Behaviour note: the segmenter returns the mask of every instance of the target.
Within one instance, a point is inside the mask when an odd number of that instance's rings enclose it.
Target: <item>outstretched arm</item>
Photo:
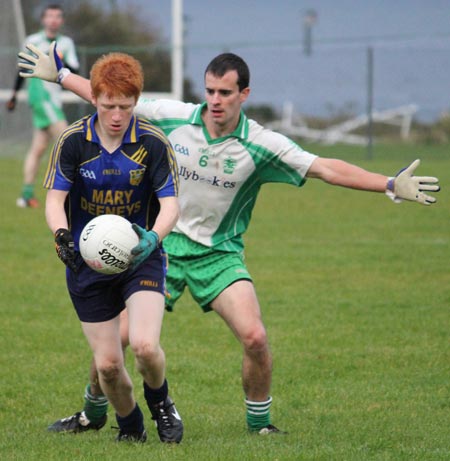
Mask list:
[[[389,178],[380,174],[370,172],[354,165],[341,160],[318,157],[312,164],[307,174],[307,178],[315,178],[320,179],[330,184],[354,189],[378,192],[385,192]]]
[[[440,190],[438,183],[438,179],[434,177],[427,177],[413,176],[414,170],[420,165],[420,160],[416,160],[405,169],[401,171],[394,177],[388,177],[377,173],[373,173],[351,164],[337,159],[318,158],[312,164],[307,174],[307,177],[320,179],[330,184],[354,189],[377,192],[386,192],[388,196],[397,202],[403,200],[415,201],[425,205],[429,205],[437,201],[433,196],[425,194],[424,191],[436,192]]]
[[[27,44],[26,47],[31,54],[20,52],[18,56],[22,59],[18,63],[20,77],[26,78],[35,77],[47,81],[60,83],[66,89],[74,93],[89,102],[91,101],[91,92],[90,81],[78,75],[71,73],[69,69],[64,66],[56,50],[56,42],[53,42],[50,47],[48,56],[32,44]]]
[[[70,73],[60,82],[63,88],[72,92],[88,102],[91,102],[91,97],[92,93],[91,91],[90,80],[87,79],[79,75],[74,74]]]

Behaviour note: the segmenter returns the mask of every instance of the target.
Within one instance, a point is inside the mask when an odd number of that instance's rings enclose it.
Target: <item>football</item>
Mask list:
[[[131,256],[131,249],[137,245],[139,240],[129,221],[118,215],[107,214],[98,216],[89,221],[81,232],[79,243],[80,252],[84,260],[89,267],[98,272],[105,274],[117,274],[123,272],[128,268]]]

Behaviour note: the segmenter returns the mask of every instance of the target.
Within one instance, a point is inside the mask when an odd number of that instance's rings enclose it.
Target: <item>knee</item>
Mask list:
[[[106,383],[113,383],[117,381],[123,368],[121,363],[117,361],[106,361],[96,365],[98,373],[101,377]]]
[[[131,344],[131,347],[138,363],[145,364],[153,364],[158,360],[161,355],[162,351],[159,344],[154,344],[147,342],[141,341],[143,342],[136,342]]]
[[[256,353],[264,352],[268,350],[268,341],[266,331],[263,325],[261,324],[250,329],[241,339],[244,347],[246,351]]]

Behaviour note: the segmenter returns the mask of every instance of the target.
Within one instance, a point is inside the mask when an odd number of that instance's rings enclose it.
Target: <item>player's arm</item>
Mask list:
[[[67,191],[58,190],[54,189],[49,189],[46,196],[45,211],[45,215],[47,223],[53,235],[58,229],[63,228],[68,229],[68,223],[64,205],[67,197],[68,193]]]
[[[349,188],[378,192],[385,192],[389,178],[381,174],[373,173],[341,160],[324,158],[319,157],[314,160],[307,173],[307,177],[320,179],[332,185],[336,185]]]
[[[18,74],[17,74],[14,86],[11,97],[10,98],[7,102],[6,105],[8,111],[12,111],[15,109],[17,100],[17,94],[18,92],[21,88],[23,84],[24,80],[25,79]]]
[[[56,50],[56,42],[53,42],[50,47],[48,56],[32,44],[27,44],[26,48],[32,53],[20,52],[18,56],[21,60],[17,63],[20,70],[19,75],[24,78],[29,78],[33,77],[52,82],[56,82],[61,84],[66,89],[73,92],[90,103],[91,99],[91,92],[90,81],[78,75],[73,74],[63,63]]]
[[[89,80],[79,75],[72,73],[70,73],[62,80],[61,85],[63,88],[72,92],[88,102],[91,102],[92,94],[91,85]]]
[[[177,167],[175,155],[171,145],[161,132],[159,136],[156,132],[155,135],[161,141],[158,150],[154,145],[152,160],[150,167],[152,181],[155,187],[155,192],[159,202],[160,209],[152,229],[147,231],[136,224],[131,225],[139,237],[139,244],[130,251],[134,257],[130,265],[132,270],[142,263],[160,243],[163,239],[174,227],[179,217],[178,192],[178,182]]]
[[[158,234],[160,242],[164,239],[174,227],[178,219],[179,215],[179,206],[177,197],[172,196],[170,197],[165,197],[159,198],[160,210],[153,227],[152,230]]]
[[[133,256],[133,260],[130,264],[130,269],[133,270],[143,262],[158,246],[163,239],[174,228],[179,216],[179,208],[177,196],[167,196],[165,197],[159,197],[160,210],[154,224],[153,228],[148,231],[133,222],[132,227],[137,234],[140,239],[138,245],[131,250]]]
[[[47,192],[45,208],[45,214],[47,223],[55,238],[55,247],[57,255],[65,265],[74,271],[76,271],[76,266],[74,260],[75,256],[74,249],[74,239],[69,229],[64,205],[68,194],[68,192],[54,189],[51,189]]]
[[[328,159],[319,157],[314,160],[307,173],[307,177],[320,179],[330,184],[354,189],[377,192],[385,192],[392,199],[397,202],[403,200],[415,201],[425,205],[429,205],[436,202],[436,198],[423,192],[436,192],[440,190],[438,183],[438,179],[434,177],[429,177],[413,176],[414,170],[420,165],[420,160],[416,160],[406,168],[402,170],[394,177],[389,177],[376,173],[370,172],[354,165],[337,159]]]
[[[68,43],[64,54],[63,61],[63,65],[69,69],[72,73],[74,73],[78,74],[80,65],[79,62],[75,47],[75,45],[72,39],[68,39]]]

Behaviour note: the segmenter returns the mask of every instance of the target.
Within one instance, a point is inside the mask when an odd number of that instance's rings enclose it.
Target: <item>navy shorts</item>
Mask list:
[[[76,273],[68,268],[66,272],[67,285],[71,298],[80,321],[85,322],[103,322],[115,318],[125,307],[125,302],[133,293],[141,291],[155,291],[165,295],[165,278],[167,266],[167,256],[162,248],[158,248],[140,265],[133,271],[128,270],[119,274],[110,275],[98,273],[90,268],[81,257],[80,253],[76,252],[75,261],[78,269]]]

